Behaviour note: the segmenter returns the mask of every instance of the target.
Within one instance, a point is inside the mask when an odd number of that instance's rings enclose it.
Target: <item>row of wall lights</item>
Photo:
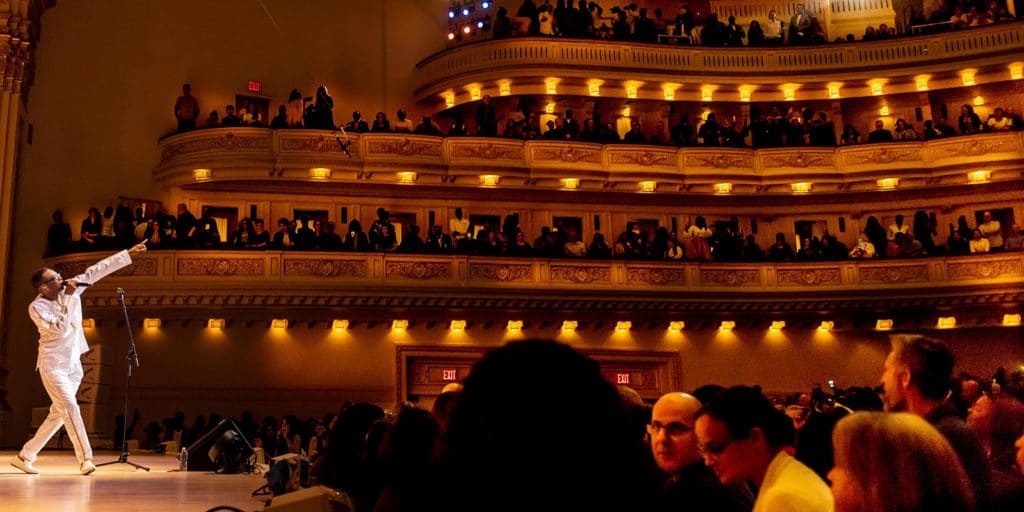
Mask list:
[[[1013,327],[1022,326],[1022,314],[1003,314],[1002,326]],[[938,317],[935,327],[939,329],[950,329],[956,327],[957,321],[955,316]],[[895,324],[893,319],[877,319],[874,328],[880,331],[892,330]],[[331,324],[331,330],[344,331],[350,327],[350,321],[346,319],[334,319]],[[220,318],[210,318],[205,325],[211,329],[225,329],[227,320]],[[400,332],[407,330],[410,325],[409,319],[392,320],[391,329]],[[270,329],[281,330],[288,328],[291,323],[288,319],[271,319]],[[524,330],[524,322],[520,320],[508,320],[506,328],[508,332],[518,332]],[[449,325],[449,329],[454,332],[461,332],[467,329],[467,320],[452,320]],[[164,324],[160,318],[144,318],[143,325],[146,329],[159,328]],[[575,331],[580,325],[577,320],[563,320],[560,329],[567,332]],[[632,321],[617,321],[614,329],[617,333],[632,330]],[[686,328],[685,321],[671,321],[666,328],[671,332],[679,332]],[[780,331],[786,328],[787,322],[780,320],[770,322],[769,331]],[[730,331],[736,328],[736,321],[725,320],[719,324],[719,330]],[[826,320],[819,323],[818,330],[831,331],[836,326],[834,321]],[[94,319],[84,319],[83,328],[94,328],[96,324]]]

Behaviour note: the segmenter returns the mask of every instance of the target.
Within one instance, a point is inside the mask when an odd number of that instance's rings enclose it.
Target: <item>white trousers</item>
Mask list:
[[[30,463],[35,461],[38,454],[50,439],[64,425],[75,450],[75,454],[80,464],[93,458],[93,454],[77,400],[76,395],[83,377],[83,370],[80,361],[74,361],[72,368],[60,370],[39,370],[42,382],[51,400],[50,412],[33,437],[23,447],[19,456]]]

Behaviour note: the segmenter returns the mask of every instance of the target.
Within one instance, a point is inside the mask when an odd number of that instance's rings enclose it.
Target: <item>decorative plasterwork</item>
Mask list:
[[[865,164],[887,164],[898,162],[921,161],[922,157],[921,151],[919,147],[915,147],[911,149],[892,149],[883,147],[877,149],[865,150],[846,154],[847,162],[854,165]]]
[[[1024,276],[1024,262],[1020,259],[1008,259],[1004,260],[989,260],[977,262],[948,263],[947,269],[950,280],[977,279],[981,278],[984,279],[1018,277]]]
[[[642,151],[612,151],[608,162],[613,165],[629,165],[652,166],[658,165],[663,166],[667,165],[674,167],[675,159],[674,151],[672,154],[650,152],[652,151],[640,150]]]
[[[757,270],[703,270],[701,273],[701,281],[706,282],[729,286],[756,286],[760,285],[760,272]]]
[[[214,138],[208,137],[197,138],[166,144],[161,153],[161,160],[166,161],[183,154],[207,151],[266,150],[270,150],[270,139],[269,134],[263,135],[236,135],[230,131],[223,136]]]
[[[680,270],[657,268],[644,268],[627,268],[627,280],[632,284],[639,284],[662,285],[678,283],[682,284],[686,282],[686,271]]]
[[[922,282],[928,280],[928,270],[926,265],[918,265],[907,267],[896,267],[892,266],[880,267],[863,267],[859,268],[859,281],[866,283],[874,282],[885,283]]]
[[[690,155],[685,158],[685,165],[688,167],[698,167],[722,169],[731,168],[752,168],[752,158],[748,156],[743,156],[720,154],[699,154],[697,155]]]
[[[426,142],[424,141],[413,141],[407,138],[399,140],[371,140],[368,144],[367,152],[371,155],[389,155],[394,154],[406,156],[433,157],[442,157],[442,139],[439,138],[435,141]]]
[[[766,156],[763,161],[765,167],[769,168],[786,167],[806,168],[807,167],[835,167],[835,159],[834,154],[808,154],[802,153],[779,155],[774,155]]]
[[[177,261],[177,274],[184,276],[260,276],[265,274],[264,259],[232,258],[209,258],[179,257]]]
[[[294,260],[290,259],[284,262],[284,275],[289,276],[341,277],[365,278],[369,274],[366,261],[354,261],[311,259],[300,259]]]
[[[154,276],[158,274],[158,262],[157,258],[149,258],[137,256],[133,258],[133,264],[114,273],[114,275],[121,276]],[[79,261],[75,262],[64,262],[58,263],[53,266],[54,270],[69,279],[84,272],[95,261]]]
[[[827,268],[825,269],[778,269],[776,273],[778,284],[783,285],[811,286],[834,285],[841,284],[841,273],[839,268]]]
[[[519,162],[523,160],[524,151],[521,144],[516,144],[512,145],[485,143],[481,144],[467,143],[453,143],[451,149],[451,158],[477,158],[489,160],[510,160]]]
[[[326,153],[344,153],[342,146],[343,142],[339,137],[322,135],[307,137],[293,137],[283,136],[280,141],[281,151],[300,151]],[[354,155],[358,148],[358,145],[353,144],[348,146],[349,152]]]
[[[582,149],[569,146],[565,146],[560,148],[534,148],[533,155],[533,160],[541,162],[548,161],[558,161],[568,163],[592,163],[597,164],[601,163],[601,151],[589,149]]]
[[[451,274],[451,263],[425,262],[389,262],[386,263],[385,272],[388,277],[398,277],[417,280],[446,279],[450,278]]]
[[[599,282],[604,283],[610,282],[610,271],[609,267],[581,266],[553,265],[550,268],[551,281],[556,282],[570,282],[584,284]]]
[[[959,140],[955,143],[939,145],[936,149],[942,152],[944,156],[954,157],[959,156],[980,156],[995,153],[1003,153],[1019,151],[1018,144],[1014,144],[1014,140],[1010,139],[982,140],[976,140],[965,139]]]
[[[532,281],[534,278],[533,265],[501,264],[493,264],[471,263],[470,268],[470,279],[480,281],[514,281],[521,280]]]

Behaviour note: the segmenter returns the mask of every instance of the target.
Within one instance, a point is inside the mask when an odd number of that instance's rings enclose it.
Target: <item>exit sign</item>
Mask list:
[[[616,373],[616,385],[630,385],[630,373]]]
[[[442,369],[442,381],[457,381],[457,369]]]
[[[259,81],[249,81],[248,84],[248,89],[250,92],[259,93],[261,90],[261,82]]]

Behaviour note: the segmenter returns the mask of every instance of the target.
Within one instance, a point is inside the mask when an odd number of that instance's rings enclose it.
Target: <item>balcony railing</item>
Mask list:
[[[771,85],[773,89],[785,82],[821,83],[831,81],[848,82],[850,77],[877,78],[910,77],[916,74],[975,67],[979,64],[1008,63],[1021,60],[1024,46],[1024,21],[934,35],[891,39],[880,41],[792,47],[681,47],[606,41],[539,38],[516,38],[486,41],[452,48],[432,56],[419,63],[417,101],[436,101],[445,91],[454,90],[460,92],[470,83],[540,76],[583,79],[626,76],[636,80],[677,82],[693,84],[725,82]]]
[[[623,309],[679,310],[713,308],[709,301],[773,301],[779,309],[804,301],[814,302],[824,309],[855,307],[843,301],[861,299],[878,303],[902,298],[922,301],[987,294],[1001,297],[988,301],[1020,304],[1024,299],[1024,253],[1016,252],[941,258],[772,264],[768,263],[711,263],[570,259],[559,260],[362,253],[207,251],[155,251],[135,256],[135,264],[100,283],[87,296],[93,306],[116,306],[115,287],[130,289],[136,305],[153,309],[255,308],[279,306],[291,308],[498,307],[537,309],[615,302]],[[51,258],[47,264],[63,275],[74,276],[99,258],[96,254],[83,253]]]
[[[447,138],[394,133],[350,135],[349,156],[342,150],[340,133],[311,130],[273,130],[261,128],[220,128],[195,131],[168,137],[160,142],[161,162],[153,174],[161,184],[176,186],[208,181],[269,180],[320,182],[351,182],[412,185],[481,186],[483,176],[497,176],[497,181],[485,185],[501,187],[566,188],[566,178],[579,179],[579,189],[641,191],[643,182],[653,182],[655,192],[715,193],[714,184],[730,183],[734,194],[790,193],[793,182],[812,182],[812,192],[877,191],[879,178],[898,178],[898,188],[967,184],[990,180],[1019,180],[1024,153],[1024,132],[1002,132],[924,141],[840,146],[759,149],[638,145],[605,145],[565,141],[464,137]]]

